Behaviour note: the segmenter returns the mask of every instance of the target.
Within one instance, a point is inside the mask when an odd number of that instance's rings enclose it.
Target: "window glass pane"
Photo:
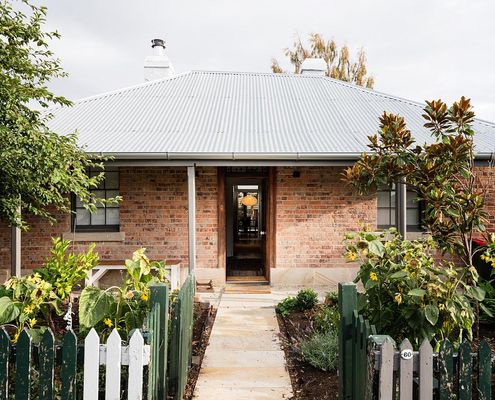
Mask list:
[[[111,198],[114,198],[119,195],[119,191],[117,190],[107,190],[106,193],[106,197],[107,199]],[[111,207],[117,207],[119,206],[118,202],[117,204],[107,204],[106,206],[110,208]]]
[[[119,220],[119,209],[117,208],[107,208],[106,211],[107,220],[106,223],[108,225],[119,225],[120,221]]]
[[[93,190],[92,193],[95,198],[104,199],[105,199],[105,191],[103,190]],[[97,207],[104,207],[104,205],[98,202],[97,204],[96,202]]]
[[[76,200],[75,205],[76,208],[81,208],[83,207],[83,203],[82,202],[78,196],[76,196]]]
[[[83,208],[81,209],[77,209],[76,214],[76,226],[79,225],[89,225],[90,223],[90,215],[89,211]]]
[[[108,171],[106,172],[105,173],[105,188],[108,189],[119,189],[119,173],[117,172]]]
[[[378,193],[377,200],[378,207],[389,207],[390,205],[390,192],[379,191]]]
[[[390,198],[391,203],[390,206],[394,208],[395,208],[396,202],[396,195],[395,191],[392,191],[391,194],[391,200]]]
[[[418,225],[419,221],[419,213],[417,208],[408,208],[406,212],[406,217],[407,225]]]
[[[418,204],[416,200],[416,194],[413,192],[407,192],[407,207],[410,208],[417,208]]]
[[[382,225],[386,225],[386,226],[390,225],[390,212],[388,208],[384,208],[386,209],[378,209],[377,220],[377,224],[381,226]]]
[[[391,209],[391,221],[390,225],[395,226],[396,222],[395,208],[393,209]]]
[[[91,225],[105,225],[105,209],[103,208],[99,208],[92,214],[91,215]]]

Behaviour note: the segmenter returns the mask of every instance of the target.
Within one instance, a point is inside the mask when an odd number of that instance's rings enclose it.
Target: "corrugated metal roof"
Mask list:
[[[80,143],[86,146],[87,151],[122,156],[136,154],[166,154],[170,158],[231,158],[257,159],[265,157],[292,158],[324,158],[324,154],[347,155],[367,151],[367,136],[376,132],[379,126],[379,117],[385,110],[404,116],[409,128],[419,143],[431,141],[430,132],[423,127],[422,104],[374,91],[326,77],[310,75],[193,71],[168,78],[76,101],[74,107],[51,110],[55,117],[50,123],[51,129],[62,134],[78,131]],[[492,153],[495,149],[495,124],[479,120],[474,123],[476,145],[478,153]]]

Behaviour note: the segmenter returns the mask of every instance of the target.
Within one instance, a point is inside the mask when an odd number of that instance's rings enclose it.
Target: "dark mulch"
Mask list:
[[[195,387],[200,371],[201,365],[208,342],[215,317],[217,311],[208,303],[194,303],[194,319],[192,345],[192,365],[188,373],[188,380],[185,392],[184,399],[187,400],[192,399]]]
[[[337,372],[326,372],[313,367],[304,361],[301,357],[298,350],[300,341],[308,336],[313,330],[311,313],[293,312],[288,317],[277,316],[281,334],[282,344],[285,354],[294,393],[292,400],[332,400],[338,398],[338,379]]]

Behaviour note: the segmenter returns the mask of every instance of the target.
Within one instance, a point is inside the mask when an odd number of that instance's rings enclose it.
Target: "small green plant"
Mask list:
[[[326,333],[337,330],[339,325],[340,315],[336,307],[329,307],[323,304],[314,315],[314,327],[315,331],[322,333]]]
[[[485,297],[483,301],[479,303],[480,307],[480,320],[490,322],[492,323],[495,322],[495,289],[493,280],[487,281],[484,280],[479,282],[479,286],[485,291]]]
[[[287,297],[277,304],[276,308],[276,312],[284,316],[290,315],[289,314],[294,311],[303,311],[310,310],[314,308],[318,301],[318,295],[313,289],[309,288],[305,288],[300,290],[295,297],[291,296]]]
[[[326,293],[324,304],[328,306],[334,306],[338,305],[338,293],[334,291],[333,291]]]
[[[310,310],[315,307],[318,301],[318,294],[314,290],[310,288],[302,289],[298,292],[296,298],[296,307],[301,311]]]
[[[275,309],[277,313],[285,317],[295,310],[297,305],[297,301],[295,297],[289,296],[278,303]]]
[[[336,370],[338,362],[338,338],[337,331],[331,330],[329,333],[323,333],[317,332],[307,340],[301,342],[300,347],[301,354],[304,360],[316,368],[326,371],[331,371]]]

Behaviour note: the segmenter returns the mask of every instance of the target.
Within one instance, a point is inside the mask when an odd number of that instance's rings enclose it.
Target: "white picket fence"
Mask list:
[[[145,344],[142,334],[139,330],[134,331],[130,339],[128,346],[122,346],[122,340],[116,329],[112,331],[107,340],[106,344],[101,344],[99,336],[95,330],[91,329],[84,342],[85,349],[84,364],[84,373],[83,396],[83,400],[93,400],[98,399],[99,393],[99,380],[100,366],[105,364],[105,400],[119,400],[121,395],[121,368],[124,364],[128,366],[128,378],[127,391],[129,400],[139,400],[143,399],[143,373],[144,367],[150,363],[150,346]]]

